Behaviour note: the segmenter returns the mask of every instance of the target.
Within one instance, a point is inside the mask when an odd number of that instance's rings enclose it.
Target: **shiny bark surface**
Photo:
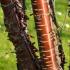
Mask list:
[[[60,70],[57,60],[55,50],[54,38],[54,34],[52,29],[52,25],[50,13],[49,10],[50,12],[49,7],[48,0],[32,0],[32,4],[34,16],[36,26],[38,38],[39,45],[41,58],[42,62],[41,61],[42,70]]]

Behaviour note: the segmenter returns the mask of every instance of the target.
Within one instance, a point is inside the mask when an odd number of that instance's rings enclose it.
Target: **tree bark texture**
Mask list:
[[[37,31],[38,39],[40,50],[41,56],[43,60],[43,62],[41,63],[43,67],[42,66],[42,70],[46,69],[44,70],[51,70],[49,69],[54,70],[62,70],[63,66],[60,64],[63,64],[64,66],[64,61],[65,59],[63,50],[60,38],[59,33],[57,30],[59,26],[58,25],[56,21],[54,10],[53,3],[52,5],[53,1],[54,0],[45,0],[47,1],[43,0],[39,1],[41,0],[32,0],[32,4],[34,16],[36,27]],[[49,39],[47,38],[50,37]],[[51,38],[51,42],[50,40]],[[49,44],[50,42],[50,46]],[[52,46],[51,44],[52,42]],[[53,47],[53,51],[52,49]],[[55,48],[55,52],[54,50]],[[52,60],[53,58],[53,62]],[[62,68],[60,67],[62,66]],[[59,55],[60,54],[62,55]],[[52,56],[53,55],[55,56]]]
[[[31,46],[29,42],[28,37],[26,32],[26,28],[27,24],[26,26],[25,14],[22,8],[22,7],[21,3],[17,0],[1,0],[1,3],[4,14],[4,18],[6,29],[7,32],[8,30],[8,36],[10,41],[12,41],[13,45],[14,43],[16,53],[17,63],[17,69],[20,70],[37,70],[35,65],[32,59],[32,55],[30,54],[31,50],[28,49],[31,47]]]
[[[51,10],[51,14],[52,20],[54,26],[53,27],[54,32],[55,30],[56,39],[54,40],[58,43],[55,44],[56,46],[55,50],[56,48],[56,52],[58,56],[57,57],[59,64],[63,69],[64,70],[65,59],[65,55],[63,49],[62,43],[60,35],[60,29],[58,28],[60,28],[58,24],[57,20],[55,16],[54,7],[53,3],[54,1],[53,0],[49,0],[49,5]]]

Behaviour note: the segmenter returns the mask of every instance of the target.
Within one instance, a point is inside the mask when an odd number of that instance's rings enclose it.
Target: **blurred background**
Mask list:
[[[70,17],[68,15],[68,9],[69,9],[68,5],[68,1],[66,0],[55,0],[55,4],[54,2],[55,6],[55,12],[58,24],[59,24],[61,32],[60,31],[62,42],[63,47],[66,59],[65,68],[63,69],[68,70],[69,70],[68,67],[70,63],[69,54],[70,49],[69,51],[70,47],[69,48],[70,39]],[[10,53],[15,51],[14,48],[13,44],[9,41],[7,35],[9,34],[4,30],[6,29],[4,25],[4,21],[3,12],[1,6],[0,7],[0,70],[17,70],[16,65],[16,57],[15,53]],[[36,33],[35,27],[34,20],[33,16],[30,16],[31,13],[32,15],[32,11],[31,4],[30,0],[26,0],[26,13],[29,18],[29,20],[27,22],[28,26],[29,34],[33,36],[34,38],[31,39],[32,42],[35,42],[35,46],[38,47]]]

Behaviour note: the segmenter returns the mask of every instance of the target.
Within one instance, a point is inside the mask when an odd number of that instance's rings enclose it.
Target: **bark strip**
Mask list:
[[[53,24],[51,17],[51,13],[50,12],[48,0],[32,0],[32,5],[34,16],[36,28],[38,37],[39,46],[41,58],[41,64],[42,70],[62,70],[59,65],[57,61],[55,49],[55,44],[53,43],[55,43],[54,39],[55,41],[54,37],[54,33],[52,29],[52,24],[53,26],[52,22]]]

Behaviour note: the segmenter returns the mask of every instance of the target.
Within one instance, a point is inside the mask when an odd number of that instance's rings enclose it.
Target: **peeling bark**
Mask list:
[[[31,48],[29,51],[29,49],[31,46],[29,42],[28,37],[26,31],[26,26],[27,26],[25,18],[25,14],[22,8],[22,7],[21,3],[17,0],[2,0],[1,3],[4,14],[4,18],[6,29],[6,30],[8,33],[9,40],[12,41],[13,45],[14,43],[16,53],[17,63],[17,69],[20,70],[37,70],[36,67],[36,66],[32,58],[33,56],[32,57],[30,50],[31,52]]]

